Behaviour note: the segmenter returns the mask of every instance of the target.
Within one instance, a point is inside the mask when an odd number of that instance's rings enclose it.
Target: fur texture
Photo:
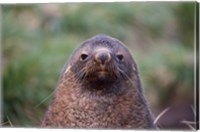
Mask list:
[[[127,129],[134,128],[139,129],[150,128],[154,128],[152,115],[142,90],[136,64],[127,48],[118,40],[105,35],[98,35],[86,41],[78,48],[74,51],[61,76],[53,98],[44,119],[42,123],[42,127],[54,127],[77,128],[123,128]],[[98,50],[104,48],[103,52],[104,58],[102,59],[102,55],[98,51]],[[104,65],[104,61],[97,61],[100,55],[100,60],[104,59],[106,63]]]

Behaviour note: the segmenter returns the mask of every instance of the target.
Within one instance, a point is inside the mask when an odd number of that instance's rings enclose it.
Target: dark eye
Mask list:
[[[82,54],[81,55],[80,61],[81,60],[82,61],[86,60],[86,59],[88,56],[88,54],[84,53]]]
[[[122,61],[124,57],[123,56],[122,54],[118,54],[117,57],[119,61]]]

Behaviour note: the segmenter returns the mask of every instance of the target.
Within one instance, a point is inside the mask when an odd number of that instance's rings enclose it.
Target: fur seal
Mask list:
[[[83,42],[72,54],[61,75],[52,100],[50,105],[42,122],[42,127],[88,128],[123,128],[128,129],[132,128],[141,129],[151,129],[155,128],[152,115],[147,102],[144,96],[139,77],[137,66],[128,49],[123,43],[116,39],[106,35],[102,34],[93,37]]]

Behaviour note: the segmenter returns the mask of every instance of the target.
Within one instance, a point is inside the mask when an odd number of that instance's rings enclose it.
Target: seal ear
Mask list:
[[[71,68],[71,65],[68,65],[68,66],[64,72],[64,74],[68,72]]]
[[[132,68],[134,72],[136,72],[136,68],[135,65],[132,65]]]

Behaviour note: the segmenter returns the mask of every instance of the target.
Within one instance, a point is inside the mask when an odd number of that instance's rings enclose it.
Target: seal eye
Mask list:
[[[118,54],[117,57],[118,60],[121,61],[122,61],[124,57],[123,56],[122,54]]]
[[[82,54],[81,55],[80,61],[81,60],[82,61],[87,60],[85,59],[89,56],[88,55],[84,53]]]

